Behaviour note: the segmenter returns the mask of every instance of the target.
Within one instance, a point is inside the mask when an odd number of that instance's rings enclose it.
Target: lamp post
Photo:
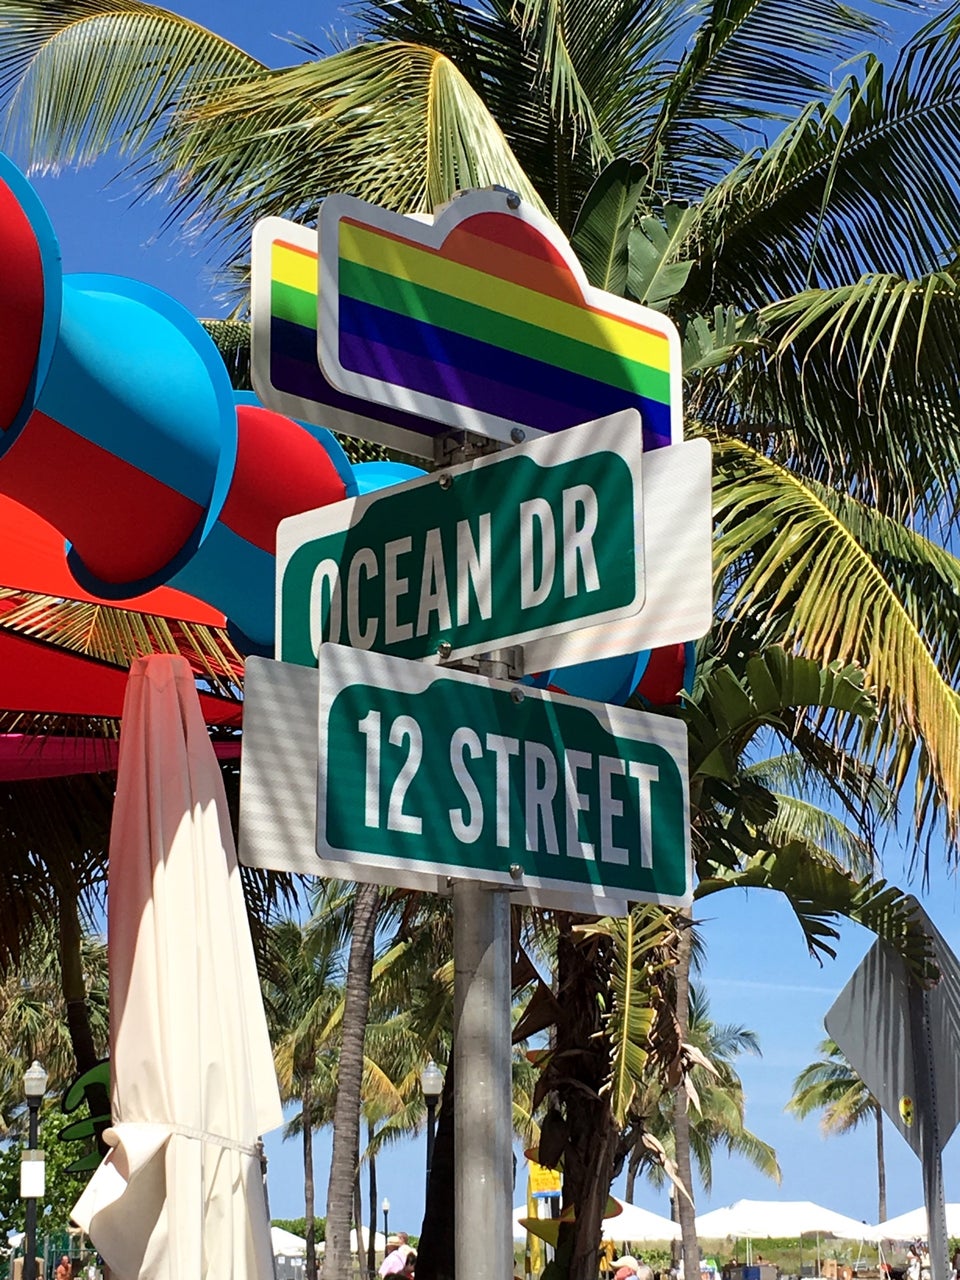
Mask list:
[[[43,1194],[43,1163],[26,1154],[37,1152],[39,1107],[46,1090],[48,1077],[46,1071],[38,1061],[34,1061],[24,1074],[23,1082],[28,1111],[28,1139],[21,1170],[21,1193],[25,1199],[25,1259],[24,1276],[34,1280],[36,1269],[37,1194]],[[36,1164],[40,1166],[40,1172],[36,1175]]]
[[[384,1257],[389,1251],[389,1241],[388,1218],[390,1207],[390,1200],[385,1196],[382,1201],[383,1224],[384,1246]]]
[[[443,1090],[443,1073],[431,1059],[422,1071],[420,1081],[427,1108],[426,1186],[428,1194],[433,1155],[435,1132],[435,1112],[438,1100]]]

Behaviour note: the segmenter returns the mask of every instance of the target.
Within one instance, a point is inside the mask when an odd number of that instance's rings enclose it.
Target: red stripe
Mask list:
[[[178,554],[202,518],[202,508],[179,493],[40,412],[35,412],[4,458],[0,477],[5,493],[58,528],[72,542],[88,570],[103,583],[118,584],[138,581],[159,571]]]
[[[7,185],[0,181],[0,241],[3,245],[3,263],[0,287],[0,431],[10,426],[22,405],[38,359],[44,308],[44,288],[41,255],[35,234],[20,203]]]
[[[221,522],[252,544],[271,553],[275,553],[277,525],[281,519],[342,500],[345,496],[345,485],[325,449],[308,431],[286,416],[256,406],[239,406],[238,411],[238,453],[232,484],[220,517]]]

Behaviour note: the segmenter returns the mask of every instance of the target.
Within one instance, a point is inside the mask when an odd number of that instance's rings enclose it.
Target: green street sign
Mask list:
[[[416,660],[434,655],[444,645],[444,657],[453,660],[556,633],[633,617],[644,604],[643,536],[640,470],[643,439],[639,414],[632,409],[404,484],[283,520],[277,532],[277,657],[284,661],[314,666],[320,643],[331,642]],[[606,656],[601,643],[594,656]]]
[[[528,689],[509,683],[327,644],[317,670],[252,657],[246,664],[244,738],[241,781],[241,859],[247,865],[445,892],[451,879],[471,879],[506,887],[520,900],[543,907],[622,915],[629,900],[686,905],[692,894],[686,728],[679,720]]]

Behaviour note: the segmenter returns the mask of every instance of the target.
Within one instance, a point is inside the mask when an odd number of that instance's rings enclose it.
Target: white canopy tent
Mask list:
[[[876,1240],[900,1240],[923,1239],[927,1238],[928,1228],[925,1206],[882,1222],[874,1229]],[[945,1205],[946,1212],[947,1234],[952,1237],[960,1236],[960,1203],[949,1203]]]
[[[289,1231],[273,1225],[270,1232],[272,1248],[274,1256],[293,1257],[304,1256],[306,1251],[306,1240]]]
[[[877,1240],[876,1228],[809,1201],[756,1201],[744,1199],[726,1207],[698,1216],[696,1220],[697,1236],[707,1239],[736,1238],[746,1240],[746,1257],[749,1264],[752,1255],[751,1241],[764,1238],[794,1238],[802,1240],[803,1236],[816,1235],[817,1269],[820,1263],[820,1236],[827,1235],[849,1240]]]
[[[385,1248],[386,1241],[382,1232],[374,1231],[374,1244],[375,1250],[382,1253]],[[357,1252],[357,1232],[355,1228],[351,1228],[350,1235],[350,1250],[353,1255]],[[366,1251],[369,1241],[369,1228],[365,1224],[361,1229],[362,1246]],[[319,1242],[316,1250],[321,1253],[325,1251],[325,1242]]]
[[[624,1201],[616,1200],[621,1207],[621,1213],[603,1220],[602,1229],[603,1238],[630,1244],[639,1244],[647,1242],[680,1239],[680,1227],[667,1218]],[[528,1207],[523,1204],[513,1209],[513,1240],[521,1244],[525,1239],[526,1231],[519,1221],[529,1216]]]
[[[873,1240],[877,1238],[875,1227],[808,1201],[759,1201],[742,1199],[729,1206],[700,1215],[696,1219],[697,1235],[707,1238],[798,1238],[803,1235],[820,1234],[855,1240]]]
[[[603,1220],[603,1238],[632,1244],[653,1241],[674,1240],[680,1238],[681,1232],[680,1226],[668,1218],[643,1208],[618,1199],[617,1203],[621,1206],[621,1214]]]

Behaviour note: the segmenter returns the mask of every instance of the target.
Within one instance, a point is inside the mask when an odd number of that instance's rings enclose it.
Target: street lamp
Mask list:
[[[427,1108],[426,1182],[428,1192],[432,1165],[435,1131],[435,1112],[438,1100],[443,1090],[443,1073],[431,1059],[421,1072],[420,1082]]]
[[[385,1196],[382,1201],[383,1224],[384,1244],[384,1257],[389,1251],[388,1217],[390,1208],[390,1200]]]
[[[44,1194],[44,1169],[42,1153],[36,1158],[38,1138],[38,1114],[41,1101],[46,1091],[48,1076],[42,1065],[36,1059],[24,1073],[23,1082],[28,1109],[28,1139],[21,1166],[21,1194],[25,1201],[25,1263],[24,1276],[34,1280],[36,1273],[37,1196]]]

